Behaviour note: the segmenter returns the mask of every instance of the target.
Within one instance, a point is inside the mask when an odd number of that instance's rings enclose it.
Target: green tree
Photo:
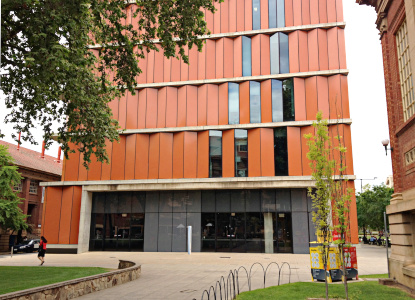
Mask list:
[[[209,33],[204,20],[204,9],[215,12],[214,3],[224,0],[182,0],[134,1],[134,11],[131,0],[3,0],[1,4],[1,49],[2,89],[6,97],[6,107],[12,109],[5,122],[13,122],[16,132],[22,132],[23,140],[35,143],[30,131],[35,127],[41,127],[44,132],[44,138],[49,146],[54,130],[66,156],[73,150],[69,148],[71,142],[77,145],[86,162],[90,162],[90,157],[93,152],[99,161],[108,161],[105,145],[106,140],[113,141],[118,139],[118,122],[112,119],[112,113],[107,103],[128,91],[134,93],[136,78],[142,71],[138,66],[138,61],[144,57],[146,51],[157,50],[154,40],[158,39],[166,57],[180,57],[188,63],[184,50],[185,44],[190,48],[196,46],[200,52],[204,42],[199,36]],[[132,11],[132,18],[127,16],[127,11]],[[57,129],[53,128],[54,121],[59,124]],[[91,50],[91,45],[97,45],[96,50]]]
[[[15,231],[28,229],[28,226],[26,222],[26,215],[24,215],[18,205],[21,201],[13,187],[21,182],[22,178],[17,170],[17,166],[13,165],[13,160],[7,150],[6,146],[0,144],[0,227],[4,230],[10,230]]]

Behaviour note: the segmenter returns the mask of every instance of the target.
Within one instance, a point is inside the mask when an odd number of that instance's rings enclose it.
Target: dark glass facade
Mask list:
[[[288,158],[287,135],[287,127],[274,128],[274,149],[275,171],[275,176],[288,176]]]
[[[235,177],[248,177],[248,139],[247,130],[237,129],[235,129]]]
[[[222,177],[222,131],[210,130],[209,133],[209,176],[210,178],[215,177]]]
[[[272,80],[271,89],[272,87],[272,118],[273,122],[294,121],[295,119],[294,103],[294,99],[293,86],[292,79],[288,79],[283,81],[276,80]]]

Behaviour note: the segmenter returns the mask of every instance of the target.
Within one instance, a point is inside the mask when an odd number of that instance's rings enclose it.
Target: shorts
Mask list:
[[[46,252],[46,250],[39,250],[38,257],[44,257]]]

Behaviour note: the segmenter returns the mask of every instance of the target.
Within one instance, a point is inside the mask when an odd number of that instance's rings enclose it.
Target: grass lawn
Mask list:
[[[298,283],[287,284],[279,286],[242,293],[237,298],[237,300],[255,300],[259,299],[264,300],[270,299],[287,300],[294,300],[299,299],[303,300],[309,298],[325,298],[325,287],[324,283],[303,282],[296,282]],[[404,292],[398,289],[380,285],[376,282],[363,281],[365,282],[361,282],[349,283],[349,299],[370,300],[374,299],[379,300],[395,300],[412,299]],[[329,284],[329,297],[334,298],[345,299],[344,286],[341,284]]]
[[[44,266],[34,267],[0,266],[0,294],[3,294],[26,289],[50,284],[64,281],[79,278],[103,273],[108,272],[108,269],[95,267],[46,267]]]
[[[359,275],[359,278],[388,278],[388,274],[387,273],[385,274],[379,274],[363,275]]]

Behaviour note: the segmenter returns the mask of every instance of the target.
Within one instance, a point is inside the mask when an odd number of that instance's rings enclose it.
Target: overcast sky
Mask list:
[[[348,77],[349,87],[349,94],[351,117],[353,121],[352,128],[352,142],[355,174],[358,179],[365,179],[362,184],[380,184],[386,181],[387,176],[392,174],[390,155],[389,150],[387,157],[381,143],[382,139],[389,138],[387,118],[382,56],[381,45],[375,23],[376,15],[374,7],[360,6],[353,0],[343,0],[346,28],[345,32],[346,40],[347,65],[350,72]],[[12,125],[3,123],[6,112],[3,96],[1,97],[0,110],[0,125],[3,133],[7,135],[4,141],[13,142],[11,137]],[[39,145],[32,145],[25,143],[21,146],[41,152],[42,131],[33,132]],[[57,156],[58,145],[55,141],[47,152],[48,155]],[[361,180],[356,180],[356,191],[360,192]],[[366,180],[376,178],[376,180]]]

